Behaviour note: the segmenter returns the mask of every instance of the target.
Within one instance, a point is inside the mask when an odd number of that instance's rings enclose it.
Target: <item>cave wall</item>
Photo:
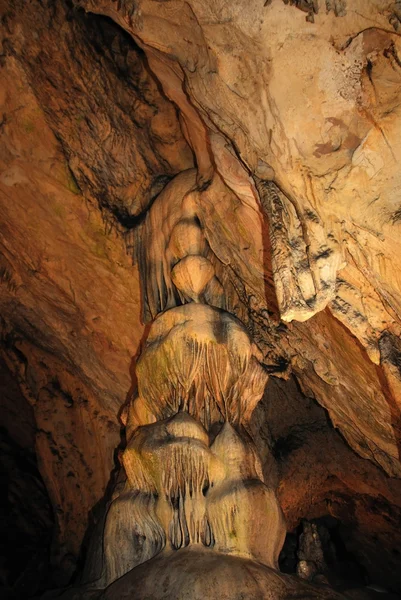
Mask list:
[[[120,425],[117,415],[132,385],[130,370],[131,359],[137,354],[143,332],[137,270],[131,263],[129,230],[117,231],[119,222],[136,217],[157,190],[159,178],[168,178],[178,170],[192,165],[192,154],[181,137],[174,108],[162,97],[139,52],[104,18],[94,28],[82,12],[71,19],[66,4],[38,3],[28,5],[3,3],[2,49],[1,201],[1,353],[33,410],[36,446],[40,469],[52,501],[58,528],[58,542],[53,547],[60,563],[65,555],[77,558],[91,509],[103,496],[116,462],[114,456],[120,441]],[[103,34],[116,40],[108,58],[102,53]],[[157,141],[152,151],[151,137]],[[96,97],[103,107],[93,104]],[[136,98],[127,89],[135,90]]]
[[[268,372],[285,380],[293,374],[298,382],[282,389],[300,404],[316,401],[327,410],[330,420],[347,442],[330,429],[320,411],[321,426],[305,426],[304,443],[278,459],[277,485],[290,528],[303,516],[321,516],[325,510],[354,525],[367,554],[361,560],[381,576],[398,564],[398,556],[375,568],[375,543],[393,549],[391,538],[399,520],[399,490],[392,478],[400,476],[400,394],[399,169],[399,96],[400,90],[399,7],[393,2],[306,3],[307,12],[280,0],[266,3],[232,3],[220,7],[211,2],[84,2],[2,2],[1,49],[0,289],[2,357],[29,404],[38,466],[52,504],[56,526],[52,559],[72,574],[91,515],[117,472],[121,407],[135,388],[134,364],[146,332],[135,247],[143,241],[143,215],[172,176],[196,165],[201,220],[226,290],[228,309],[245,323],[263,353],[263,363]],[[269,388],[272,409],[259,408],[269,422],[281,413],[276,400],[282,383]],[[294,405],[276,426],[276,438],[288,438],[290,413],[298,416]],[[296,484],[305,474],[312,479],[308,488]],[[265,468],[277,469],[265,450]],[[308,495],[312,487],[319,491],[312,504]]]

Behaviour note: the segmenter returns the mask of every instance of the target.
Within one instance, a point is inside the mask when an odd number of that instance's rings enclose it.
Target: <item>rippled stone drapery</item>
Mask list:
[[[127,478],[123,488],[116,492],[105,519],[102,559],[87,571],[89,589],[98,589],[104,598],[161,599],[183,599],[292,598],[299,588],[311,598],[338,597],[332,591],[319,589],[278,572],[278,560],[286,532],[283,515],[274,490],[264,479],[261,462],[248,430],[251,416],[264,391],[267,375],[260,363],[260,352],[239,320],[224,310],[224,292],[214,267],[215,260],[197,216],[196,193],[191,183],[191,172],[173,180],[155,201],[147,217],[141,254],[145,311],[152,322],[136,368],[138,393],[124,414],[128,442],[121,458]]]

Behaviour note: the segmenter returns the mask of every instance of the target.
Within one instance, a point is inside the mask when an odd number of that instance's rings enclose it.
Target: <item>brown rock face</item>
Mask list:
[[[28,496],[33,498],[28,522],[39,521],[31,530],[16,509],[15,528],[35,554],[50,551],[57,578],[49,583],[45,565],[34,589],[64,584],[73,573],[87,528],[97,525],[120,471],[117,449],[125,447],[125,428],[120,420],[123,404],[135,396],[137,383],[134,366],[150,330],[145,323],[177,303],[204,302],[234,315],[244,324],[254,343],[259,368],[274,376],[246,428],[262,454],[265,479],[273,480],[291,532],[305,518],[329,525],[370,580],[399,592],[401,495],[399,484],[401,437],[401,249],[400,245],[401,11],[398,1],[347,0],[219,2],[130,0],[31,1],[1,2],[0,145],[0,287],[2,383],[2,476],[17,492],[10,496],[19,508]],[[29,565],[23,553],[0,571],[5,586],[26,589],[19,573]],[[177,212],[166,209],[174,196]]]
[[[114,466],[113,455],[120,441],[117,415],[131,387],[130,364],[137,351],[144,328],[140,321],[140,300],[137,272],[127,254],[124,239],[110,227],[135,218],[158,190],[159,181],[192,164],[192,155],[182,137],[173,106],[162,97],[139,51],[108,21],[94,28],[82,13],[73,18],[64,3],[52,8],[40,4],[7,6],[5,2],[3,16],[2,116],[0,161],[1,219],[1,294],[2,354],[33,409],[37,451],[41,470],[55,511],[58,533],[54,546],[59,556],[77,556],[88,521],[88,513],[102,497]],[[110,41],[107,57],[103,52],[103,35]]]

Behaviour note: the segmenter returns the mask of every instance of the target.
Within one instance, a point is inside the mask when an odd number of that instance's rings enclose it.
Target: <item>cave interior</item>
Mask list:
[[[0,593],[5,599],[126,600],[190,600],[401,599],[401,125],[401,2],[397,0],[231,0],[0,0],[0,448]]]

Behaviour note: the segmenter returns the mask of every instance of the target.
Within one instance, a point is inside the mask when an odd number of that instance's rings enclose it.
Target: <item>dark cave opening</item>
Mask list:
[[[280,559],[280,568],[286,573],[296,574],[302,560],[314,562],[312,541],[305,559],[301,541],[306,526],[316,526],[322,553],[315,573],[312,565],[305,565],[307,578],[309,566],[311,578],[341,589],[345,586],[355,589],[373,585],[397,594],[401,592],[401,579],[399,569],[399,550],[401,543],[399,528],[401,516],[397,500],[400,488],[398,480],[389,478],[383,471],[356,455],[333,425],[326,411],[312,398],[306,397],[294,378],[286,381],[271,377],[264,396],[254,413],[253,434],[264,461],[265,478],[276,478],[281,502],[287,521],[287,535]],[[305,535],[312,540],[312,534]]]
[[[327,582],[335,587],[342,587],[346,585],[360,587],[372,583],[365,567],[359,562],[358,557],[347,549],[347,540],[352,534],[351,528],[345,526],[341,521],[330,515],[326,515],[311,520],[303,519],[295,530],[288,532],[279,560],[280,570],[285,573],[292,574],[298,574],[309,580],[315,580],[319,582]],[[302,562],[307,563],[302,570]]]
[[[34,453],[21,447],[10,437],[5,429],[0,428],[0,543],[0,586],[4,598],[27,598],[38,594],[49,586],[49,579],[51,572],[51,549],[54,526],[53,513],[47,491],[38,469]]]
[[[52,554],[55,550],[53,543],[55,528],[55,522],[52,504],[38,466],[35,444],[36,425],[32,407],[22,395],[18,383],[5,362],[0,359],[0,562],[0,587],[2,598],[21,599],[32,597],[52,585]]]

